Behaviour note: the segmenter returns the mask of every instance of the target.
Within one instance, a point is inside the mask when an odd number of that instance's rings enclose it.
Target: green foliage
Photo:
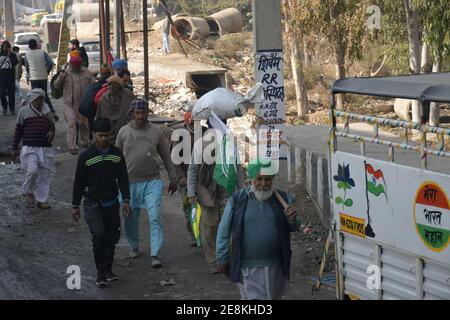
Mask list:
[[[296,2],[293,14],[295,17],[293,26],[306,37],[313,37],[317,36],[325,39],[332,45],[327,48],[323,48],[333,53],[335,45],[341,45],[344,49],[346,58],[350,61],[361,59],[365,40],[367,35],[367,30],[366,26],[367,16],[366,10],[367,6],[371,4],[369,0],[301,0]]]

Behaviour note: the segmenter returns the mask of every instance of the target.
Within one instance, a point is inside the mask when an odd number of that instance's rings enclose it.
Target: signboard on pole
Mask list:
[[[264,90],[264,99],[262,103],[257,106],[257,120],[259,132],[259,155],[273,159],[287,159],[287,140],[286,133],[284,96],[283,53],[281,49],[275,50],[265,50],[257,51],[255,59],[256,77],[256,82],[262,82]]]

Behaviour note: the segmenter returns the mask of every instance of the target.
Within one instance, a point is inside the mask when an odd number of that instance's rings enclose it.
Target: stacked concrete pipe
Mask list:
[[[229,8],[216,13],[209,16],[205,19],[210,27],[211,34],[219,34],[221,35],[231,33],[236,33],[241,32],[244,25],[244,19],[241,13],[238,9],[233,8]]]
[[[172,28],[171,33],[172,37],[177,38],[176,29],[181,38],[188,39],[192,40],[205,38],[210,35],[210,28],[208,24],[205,19],[196,17],[178,17],[172,21],[174,21],[174,28]]]

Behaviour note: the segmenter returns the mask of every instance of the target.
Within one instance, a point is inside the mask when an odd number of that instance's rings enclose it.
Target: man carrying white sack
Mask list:
[[[211,129],[205,132],[205,139],[200,139],[194,144],[193,153],[187,174],[187,193],[190,204],[198,203],[201,207],[200,233],[203,252],[207,263],[213,265],[211,272],[217,274],[219,273],[215,266],[216,260],[215,252],[216,250],[216,238],[218,226],[225,206],[228,200],[227,190],[223,186],[219,185],[214,176],[216,163],[215,158],[215,154],[211,155],[213,159],[206,159],[202,156],[209,156],[205,150],[211,150],[211,145],[215,142],[207,142],[207,136],[211,134]],[[236,179],[235,185],[239,190],[243,185],[243,177],[241,165],[236,165]],[[208,128],[212,129],[212,124],[208,121]]]
[[[298,230],[300,223],[300,219],[291,204],[292,200],[289,194],[276,190],[273,181],[276,173],[273,169],[271,160],[259,160],[250,161],[248,168],[248,176],[251,180],[251,187],[235,192],[227,204],[219,228],[217,238],[217,261],[220,272],[226,274],[231,281],[237,283],[242,300],[265,300],[280,299],[287,292],[291,260],[290,232]]]
[[[50,173],[55,169],[54,160],[54,152],[51,144],[55,135],[55,125],[50,109],[44,102],[46,95],[45,91],[39,88],[32,90],[29,96],[29,105],[20,109],[14,134],[12,155],[13,161],[18,154],[18,147],[21,140],[22,146],[20,155],[22,168],[26,171],[23,189],[28,204],[32,204],[36,201],[39,209],[50,209],[48,202],[50,187]]]

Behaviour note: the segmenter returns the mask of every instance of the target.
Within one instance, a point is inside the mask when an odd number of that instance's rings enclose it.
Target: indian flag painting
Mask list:
[[[367,191],[378,197],[382,194],[384,194],[387,201],[386,187],[386,183],[385,181],[383,172],[380,170],[375,170],[370,164],[366,164],[367,182]]]
[[[368,237],[375,238],[375,233],[371,225],[370,208],[369,193],[377,197],[383,194],[388,202],[387,193],[387,187],[383,172],[379,169],[377,170],[370,164],[364,161],[365,168],[366,184],[366,189],[367,211],[367,224],[365,230],[365,235]]]

